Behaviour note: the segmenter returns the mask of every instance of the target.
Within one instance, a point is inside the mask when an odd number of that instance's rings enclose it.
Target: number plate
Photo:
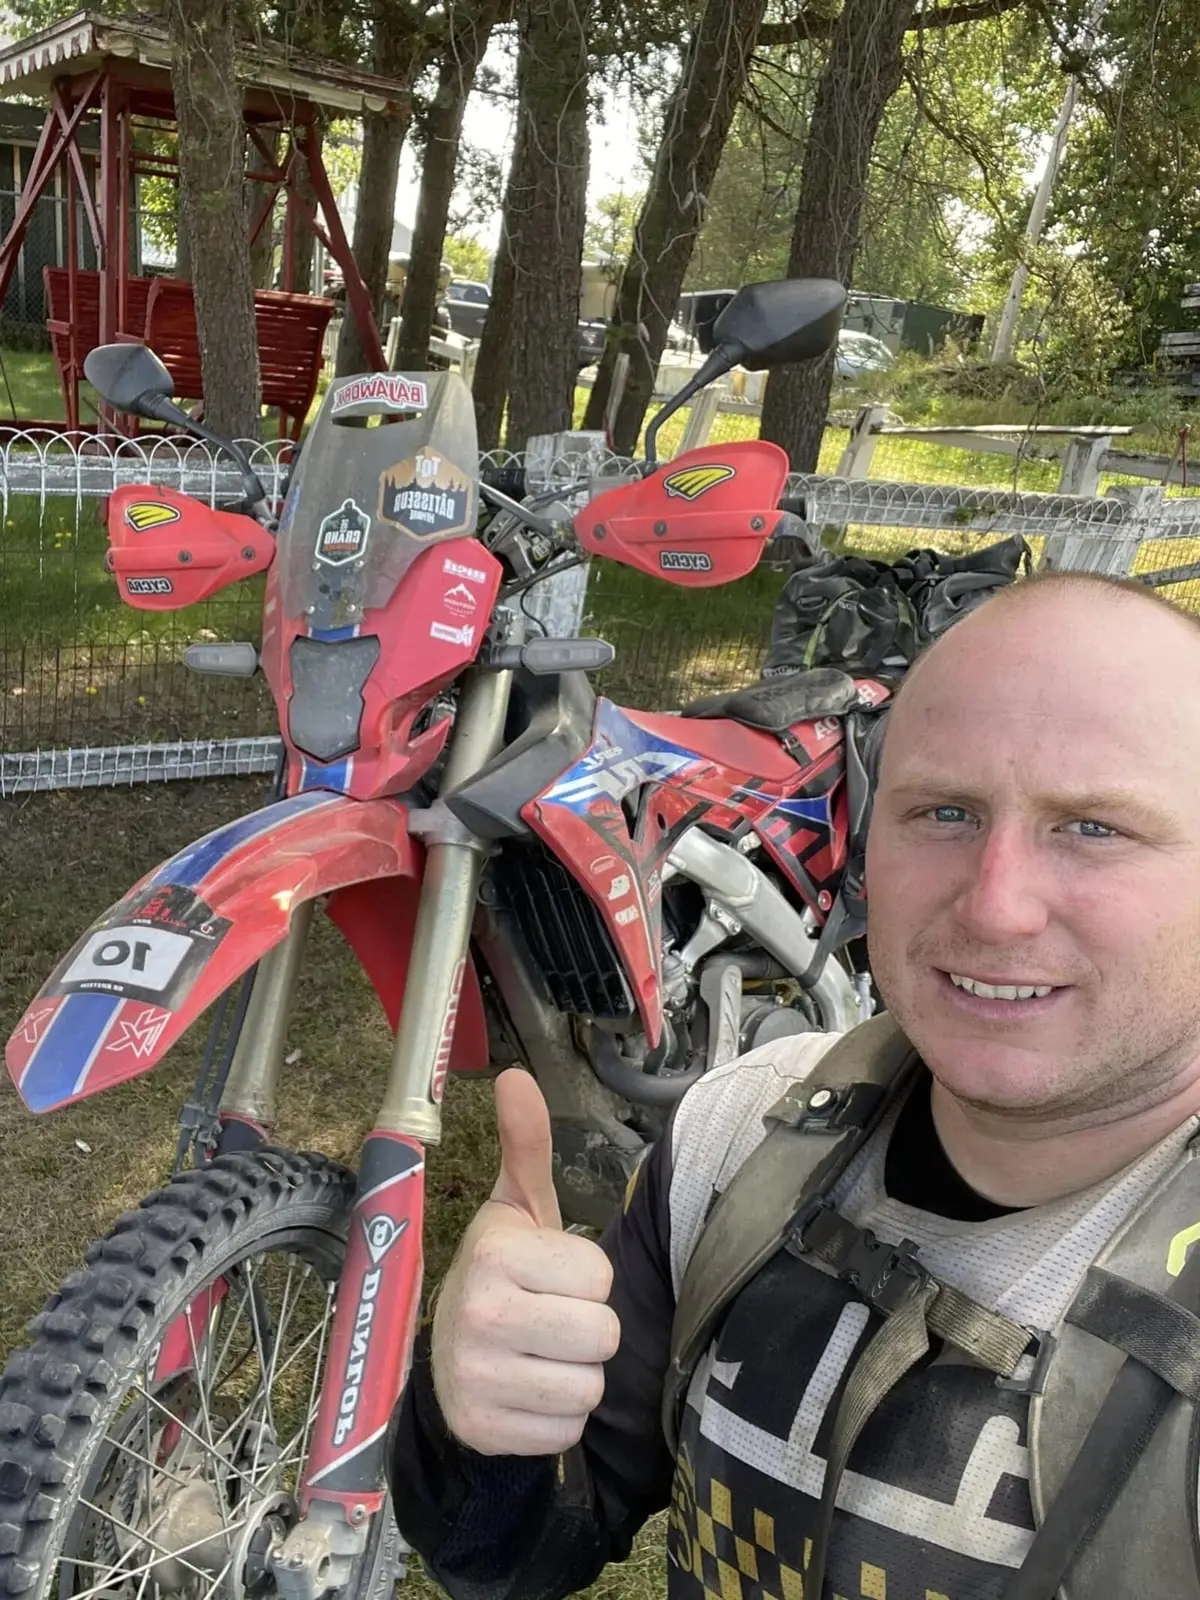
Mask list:
[[[167,989],[193,946],[190,936],[151,926],[117,925],[92,933],[60,979],[62,988],[105,989],[120,993],[129,988],[159,996]]]

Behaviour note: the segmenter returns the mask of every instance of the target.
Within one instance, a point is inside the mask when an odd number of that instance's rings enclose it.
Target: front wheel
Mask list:
[[[268,1149],[226,1156],[179,1176],[118,1221],[111,1234],[91,1247],[85,1268],[71,1275],[32,1325],[33,1343],[13,1354],[0,1378],[0,1595],[40,1600],[268,1600],[275,1593],[270,1558],[299,1515],[296,1500],[314,1423],[354,1192],[354,1174],[321,1156]],[[380,1600],[391,1591],[402,1546],[386,1501],[344,1595],[350,1600]]]

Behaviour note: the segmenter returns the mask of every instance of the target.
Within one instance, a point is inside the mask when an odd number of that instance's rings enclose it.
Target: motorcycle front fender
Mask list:
[[[285,936],[294,908],[304,901],[352,886],[396,887],[406,908],[414,908],[424,858],[422,848],[409,834],[406,808],[394,799],[358,801],[318,789],[285,799],[215,830],[154,869],[97,920],[65,956],[20,1019],[4,1051],[7,1067],[27,1107],[38,1112],[53,1110],[149,1071],[179,1036],[227,988]],[[378,899],[360,891],[379,922]]]

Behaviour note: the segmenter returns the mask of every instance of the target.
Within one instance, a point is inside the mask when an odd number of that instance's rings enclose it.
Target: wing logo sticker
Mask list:
[[[680,470],[667,476],[662,482],[670,497],[694,501],[718,485],[736,477],[735,469],[725,465],[703,464]]]
[[[138,501],[130,504],[125,511],[125,522],[136,531],[141,532],[152,530],[179,521],[182,514],[178,508],[161,502],[149,501]]]

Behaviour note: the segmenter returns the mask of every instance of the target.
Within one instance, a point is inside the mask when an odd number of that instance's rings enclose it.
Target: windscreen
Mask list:
[[[295,466],[277,532],[278,562],[284,608],[288,617],[307,616],[310,631],[343,628],[361,623],[364,610],[386,606],[409,565],[432,542],[474,533],[478,514],[478,450],[472,395],[459,377],[450,373],[402,374],[385,371],[344,380],[331,385]]]

